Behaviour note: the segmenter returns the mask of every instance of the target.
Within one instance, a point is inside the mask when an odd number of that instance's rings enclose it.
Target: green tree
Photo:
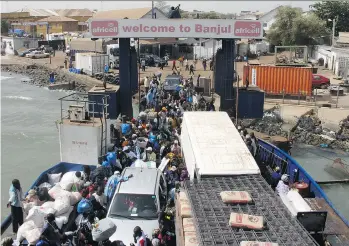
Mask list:
[[[321,2],[318,2],[313,5],[310,6],[313,11],[321,20],[325,21],[328,28],[332,30],[333,22],[328,20],[330,19],[331,20],[336,19],[335,34],[338,35],[338,32],[349,32],[349,1],[325,1]]]
[[[275,22],[272,25],[266,36],[270,43],[274,45],[307,45],[314,44],[316,39],[320,38],[321,36],[328,35],[328,30],[326,27],[326,23],[318,18],[315,14],[309,13],[311,14],[303,15],[302,9],[298,8],[293,8],[289,6],[284,6],[279,8],[275,18],[276,18]]]
[[[6,34],[8,33],[10,27],[7,21],[5,20],[1,20],[1,33]]]

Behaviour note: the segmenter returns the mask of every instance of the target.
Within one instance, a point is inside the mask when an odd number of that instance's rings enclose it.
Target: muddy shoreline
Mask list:
[[[28,77],[29,79],[25,80],[25,78],[22,82],[34,85],[40,87],[46,87],[50,85],[49,78],[50,73],[54,72],[55,76],[55,84],[71,83],[71,84],[75,83],[75,87],[74,91],[83,93],[87,93],[94,85],[102,84],[98,81],[95,82],[90,79],[92,78],[86,78],[87,76],[82,75],[72,74],[65,70],[60,68],[54,69],[48,67],[44,65],[34,64],[1,64],[1,71],[11,73],[23,75]]]

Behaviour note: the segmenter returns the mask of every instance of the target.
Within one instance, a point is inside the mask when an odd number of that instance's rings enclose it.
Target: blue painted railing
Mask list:
[[[317,198],[323,198],[334,211],[348,227],[349,225],[348,220],[343,216],[340,213],[334,206],[333,204],[322,189],[316,182],[300,164],[289,155],[282,150],[275,146],[271,144],[259,139],[258,142],[259,147],[258,156],[259,160],[267,162],[273,162],[273,164],[278,166],[281,170],[284,168],[282,164],[287,163],[285,172],[290,176],[290,180],[294,180],[296,174],[293,170],[298,170],[298,179],[308,184],[309,186],[310,192],[314,194]]]
[[[41,184],[45,182],[48,182],[48,178],[47,174],[57,173],[61,173],[62,172],[63,174],[69,171],[82,171],[84,166],[85,165],[80,164],[76,164],[61,162],[41,173],[37,179],[34,182],[30,188],[31,190],[35,187],[37,187]],[[2,221],[1,226],[1,235],[4,233],[11,224],[12,219],[11,215],[9,215]],[[95,170],[96,166],[90,166],[91,170]],[[27,195],[27,194],[28,193],[24,194]]]

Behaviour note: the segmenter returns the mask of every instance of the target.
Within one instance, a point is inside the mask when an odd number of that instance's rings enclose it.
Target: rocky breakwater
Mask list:
[[[29,65],[25,64],[26,65],[13,65],[1,66],[1,70],[4,72],[14,73],[24,75],[29,77],[31,79],[23,79],[22,82],[32,84],[40,87],[45,86],[50,86],[49,77],[50,73],[54,72],[55,76],[55,84],[71,84],[70,88],[78,92],[84,93],[94,86],[94,84],[98,84],[98,82],[95,83],[85,76],[81,75],[72,74],[60,68],[54,69],[49,68],[46,66],[34,64]]]
[[[341,122],[341,130],[337,132],[330,130],[332,129],[323,128],[321,122],[315,114],[310,114],[300,117],[296,125],[288,132],[282,129],[283,122],[280,116],[278,109],[273,110],[265,113],[263,119],[253,120],[245,120],[241,122],[242,126],[250,128],[252,130],[266,134],[270,136],[280,136],[292,138],[294,142],[302,143],[315,146],[329,148],[340,149],[349,152],[349,117]]]

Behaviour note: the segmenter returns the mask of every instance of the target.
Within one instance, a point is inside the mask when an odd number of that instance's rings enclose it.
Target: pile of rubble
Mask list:
[[[22,82],[32,84],[40,87],[49,85],[49,74],[54,72],[55,76],[55,83],[75,83],[75,90],[79,92],[86,92],[86,87],[82,77],[81,81],[72,75],[68,74],[64,71],[60,69],[52,70],[45,66],[33,64],[34,65],[19,65],[1,66],[1,70],[4,72],[14,73],[24,75],[29,77],[31,79],[23,79]]]
[[[349,117],[341,123],[341,130],[338,132],[331,131],[330,129],[323,128],[321,122],[314,113],[313,114],[300,117],[296,125],[291,130],[291,136],[294,142],[302,143],[317,146],[321,146],[344,150],[345,151],[349,151]],[[283,121],[280,116],[279,109],[274,109],[265,113],[262,119],[252,120],[243,120],[239,123],[244,127],[249,128],[252,130],[266,134],[270,136],[277,136],[288,137],[289,133],[282,129]]]
[[[301,117],[298,122],[296,129],[293,131],[292,135],[293,139],[297,142],[303,143],[316,146],[322,146],[349,151],[349,136],[348,131],[341,130],[345,127],[344,125],[340,131],[336,132],[332,131],[321,126],[321,121],[314,115],[307,115]],[[349,129],[349,123],[348,126]]]
[[[252,120],[242,120],[241,123],[242,126],[245,127],[252,129],[252,130],[266,134],[270,136],[280,136],[287,137],[288,135],[287,131],[282,130],[281,126],[283,125],[283,122],[280,116],[279,110],[277,109],[273,109],[275,110],[269,111],[264,113],[264,115],[262,119]]]

